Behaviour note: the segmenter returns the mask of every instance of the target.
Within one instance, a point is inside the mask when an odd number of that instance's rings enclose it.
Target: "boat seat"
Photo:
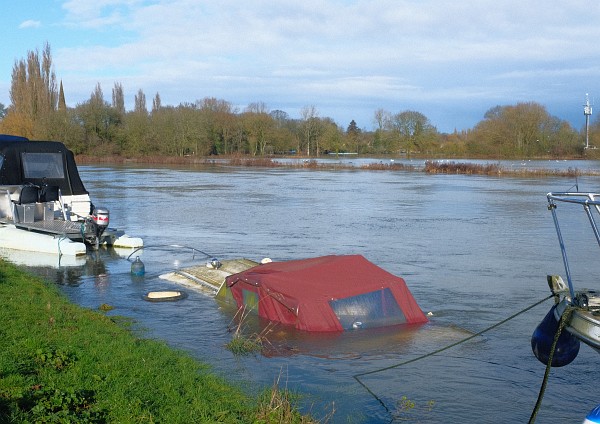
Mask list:
[[[59,186],[54,185],[52,186],[43,186],[40,191],[39,194],[39,201],[42,202],[51,202],[58,201],[60,197],[59,190]]]
[[[17,204],[25,204],[34,203],[38,202],[39,198],[39,187],[32,185],[25,185],[21,186],[18,200]]]

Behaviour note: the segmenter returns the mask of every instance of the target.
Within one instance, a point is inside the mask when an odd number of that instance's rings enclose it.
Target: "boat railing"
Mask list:
[[[600,232],[595,218],[600,218],[600,199],[600,194],[595,193],[575,192],[552,192],[547,194],[548,204],[548,209],[551,211],[560,246],[562,256],[571,299],[575,299],[575,292],[572,280],[567,254],[556,211],[557,203],[561,202],[563,203],[578,204],[582,206],[587,216],[598,245],[600,246]],[[597,212],[594,215],[593,211]]]

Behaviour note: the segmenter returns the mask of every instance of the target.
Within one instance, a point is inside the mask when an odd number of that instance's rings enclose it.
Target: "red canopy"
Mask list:
[[[405,323],[423,323],[428,321],[416,302],[402,278],[393,275],[375,265],[360,255],[337,256],[331,255],[322,257],[282,262],[273,262],[259,265],[237,274],[227,277],[226,284],[239,307],[246,306],[258,309],[259,316],[286,324],[293,325],[300,330],[313,331],[340,331],[355,328],[375,327]]]

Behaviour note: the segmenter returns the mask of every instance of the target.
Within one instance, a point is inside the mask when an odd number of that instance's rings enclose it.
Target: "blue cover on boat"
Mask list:
[[[0,134],[0,141],[15,142],[25,141],[29,141],[28,138],[24,137],[11,135],[5,134]]]

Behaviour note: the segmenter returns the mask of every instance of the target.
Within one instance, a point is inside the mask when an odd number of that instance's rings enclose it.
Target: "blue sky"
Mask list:
[[[361,128],[372,129],[374,112],[379,108],[394,113],[412,109],[423,113],[442,132],[472,128],[491,107],[532,101],[544,105],[550,114],[569,121],[578,130],[584,125],[583,106],[587,92],[591,100],[600,99],[600,2],[587,0],[564,0],[560,2],[529,0],[458,2],[431,0],[277,0],[213,1],[193,0],[3,0],[0,28],[3,44],[0,50],[0,103],[8,106],[12,67],[31,50],[42,49],[47,41],[51,46],[57,80],[62,80],[69,107],[88,100],[97,83],[101,84],[106,100],[110,101],[115,81],[123,85],[128,109],[132,108],[135,93],[142,88],[149,103],[158,91],[165,106],[211,97],[227,100],[241,111],[250,103],[263,102],[271,110],[284,110],[293,118],[299,118],[302,107],[314,106],[321,117],[329,117],[345,128],[353,118]]]

